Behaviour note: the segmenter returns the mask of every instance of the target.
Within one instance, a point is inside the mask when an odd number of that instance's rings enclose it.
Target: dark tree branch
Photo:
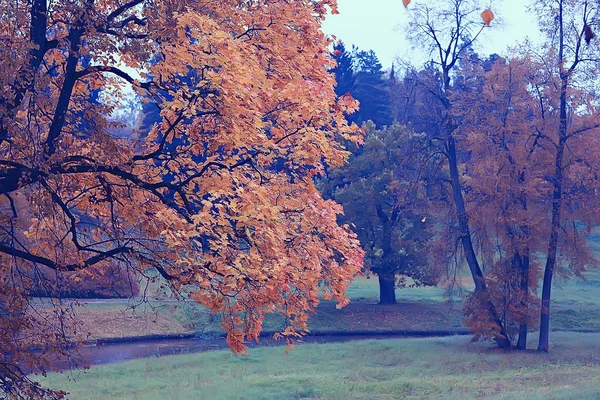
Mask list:
[[[71,31],[68,38],[70,42],[70,48],[65,70],[65,78],[59,96],[53,119],[51,124],[45,144],[46,146],[46,155],[50,156],[54,154],[56,150],[56,140],[60,135],[64,125],[74,87],[77,80],[76,70],[79,60],[79,55],[81,44],[81,39],[83,32],[83,28],[76,28]]]
[[[46,266],[54,270],[67,271],[76,271],[81,270],[99,263],[109,258],[115,257],[120,254],[125,254],[134,251],[130,247],[122,246],[110,250],[96,255],[89,258],[80,264],[75,264],[61,265],[51,259],[33,254],[31,252],[18,249],[4,243],[0,242],[0,252],[15,257],[38,264]]]
[[[88,75],[98,73],[110,73],[115,75],[125,80],[133,86],[148,90],[150,87],[155,86],[154,82],[140,82],[127,73],[116,67],[112,66],[105,66],[99,65],[97,66],[92,66],[80,71],[75,74],[75,79],[80,79]]]
[[[110,25],[114,20],[120,16],[126,11],[133,8],[138,5],[142,3],[144,0],[133,0],[124,4],[116,9],[107,16],[107,21]]]

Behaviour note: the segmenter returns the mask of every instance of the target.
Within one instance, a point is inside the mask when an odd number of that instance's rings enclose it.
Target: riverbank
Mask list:
[[[377,333],[395,331],[460,331],[468,329],[463,322],[461,293],[455,293],[453,297],[445,296],[445,288],[406,288],[397,290],[398,305],[377,305],[378,288],[376,279],[358,278],[349,288],[348,293],[351,303],[339,311],[333,302],[325,301],[320,304],[315,315],[310,318],[309,325],[310,331],[328,334]],[[167,299],[149,299],[145,303],[132,298],[131,300],[81,300],[82,306],[75,307],[75,311],[82,324],[82,330],[90,334],[86,340],[115,341],[125,341],[139,339],[175,337],[209,336],[222,336],[224,332],[217,317],[211,315],[206,309],[191,302],[178,303]],[[600,275],[596,274],[585,280],[557,281],[552,311],[552,330],[559,331],[600,332]],[[268,315],[262,326],[267,334],[284,328],[285,320],[279,315]]]
[[[156,336],[129,338],[118,338],[95,341],[78,347],[76,352],[72,352],[69,357],[57,356],[53,358],[51,364],[54,370],[61,371],[67,371],[84,367],[95,367],[108,364],[113,364],[145,358],[163,357],[168,356],[220,350],[229,348],[225,337],[221,336],[205,337],[198,338],[193,335],[182,336]],[[459,336],[472,335],[469,330],[461,331],[420,331],[358,332],[311,332],[296,344],[316,343],[321,344],[370,340],[401,339]],[[262,332],[259,342],[251,341],[245,342],[249,349],[260,347],[279,347],[288,345],[283,339],[274,339],[274,332]]]
[[[579,334],[562,332],[552,334],[552,349],[550,353],[500,351],[485,343],[470,343],[468,337],[391,340],[373,340],[345,343],[303,344],[286,355],[283,348],[263,347],[251,349],[248,356],[236,356],[227,350],[180,356],[153,358],[93,368],[84,374],[75,371],[63,374],[52,374],[42,380],[42,384],[66,389],[74,400],[177,399],[284,399],[299,398],[322,399],[461,399],[470,398],[517,399],[596,399],[600,397],[597,380],[600,375],[600,334]],[[529,346],[534,348],[536,338],[533,334]]]

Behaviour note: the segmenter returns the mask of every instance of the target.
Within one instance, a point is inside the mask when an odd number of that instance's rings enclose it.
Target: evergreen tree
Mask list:
[[[337,84],[335,90],[336,94],[340,96],[353,91],[355,83],[354,58],[351,52],[347,51],[343,42],[339,41],[334,45],[334,49],[332,55],[337,62],[337,66],[329,71],[335,74]]]
[[[385,73],[374,51],[370,50],[368,51],[357,51],[355,54],[357,72],[355,76],[355,83],[350,93],[360,102],[360,108],[358,112],[350,116],[350,121],[360,125],[369,120],[373,121],[377,127],[391,124],[390,98],[389,94],[388,83],[384,77]]]

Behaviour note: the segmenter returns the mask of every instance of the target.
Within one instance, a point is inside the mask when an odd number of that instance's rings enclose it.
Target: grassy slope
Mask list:
[[[460,297],[448,302],[444,295],[444,288],[406,288],[397,290],[398,304],[391,306],[377,306],[378,288],[376,279],[357,278],[348,291],[348,297],[353,301],[342,310],[336,310],[334,302],[323,302],[309,323],[312,331],[365,331],[408,330],[454,330],[463,328],[462,306]],[[205,333],[223,333],[217,318],[212,317],[204,309],[193,304],[176,305],[173,301],[152,301],[151,306],[143,304],[133,310],[128,307],[127,300],[92,303],[76,309],[87,329],[94,338],[123,337],[153,334],[165,334],[186,333],[194,330]],[[600,331],[600,274],[592,273],[585,282],[579,279],[565,280],[557,279],[553,293],[552,330],[583,330]],[[285,324],[281,316],[269,315],[263,327],[269,331],[278,330]]]
[[[405,288],[397,290],[398,306],[373,306],[378,300],[378,284],[376,278],[368,279],[359,277],[350,286],[346,294],[352,301],[345,309],[337,310],[333,302],[323,302],[309,323],[312,331],[384,330],[454,330],[462,327],[461,298],[453,298],[451,302],[446,301],[443,288]],[[93,338],[126,337],[154,334],[187,333],[194,330],[206,333],[222,333],[218,319],[210,316],[204,309],[193,304],[183,304],[176,307],[172,301],[156,300],[132,310],[128,308],[132,301],[118,301],[91,303],[77,309],[86,329]],[[587,275],[587,280],[575,279],[565,280],[558,275],[554,282],[552,312],[552,330],[574,330],[600,331],[600,271],[595,271]],[[270,315],[265,322],[264,330],[279,330],[284,324],[282,317]],[[600,228],[590,235],[589,244],[600,260]],[[150,298],[166,296],[157,284],[146,289]],[[470,277],[462,280],[468,290]]]
[[[600,373],[600,334],[555,333],[552,338],[554,346],[551,354],[525,353],[501,353],[484,343],[469,344],[466,337],[370,341],[317,345],[301,345],[287,356],[281,347],[251,349],[248,357],[236,356],[226,351],[143,360],[95,368],[84,375],[76,373],[77,382],[69,381],[67,375],[51,375],[42,382],[49,386],[64,388],[70,391],[73,400],[112,399],[274,399],[308,398],[315,399],[464,399],[479,398],[504,399],[600,399],[600,388],[597,384]]]

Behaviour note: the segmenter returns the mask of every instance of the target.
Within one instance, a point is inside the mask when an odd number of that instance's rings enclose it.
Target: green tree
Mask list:
[[[400,274],[412,278],[416,284],[434,284],[436,273],[429,268],[435,263],[429,262],[427,243],[432,237],[427,216],[424,185],[417,184],[423,174],[422,167],[425,163],[421,149],[426,146],[426,137],[420,134],[416,134],[404,127],[396,125],[382,130],[375,130],[374,123],[367,123],[365,144],[352,156],[347,165],[330,171],[327,181],[322,184],[326,196],[333,198],[344,206],[344,215],[341,222],[353,224],[366,253],[365,266],[378,275],[380,288],[380,304],[392,304],[396,302],[395,293],[396,282]]]

